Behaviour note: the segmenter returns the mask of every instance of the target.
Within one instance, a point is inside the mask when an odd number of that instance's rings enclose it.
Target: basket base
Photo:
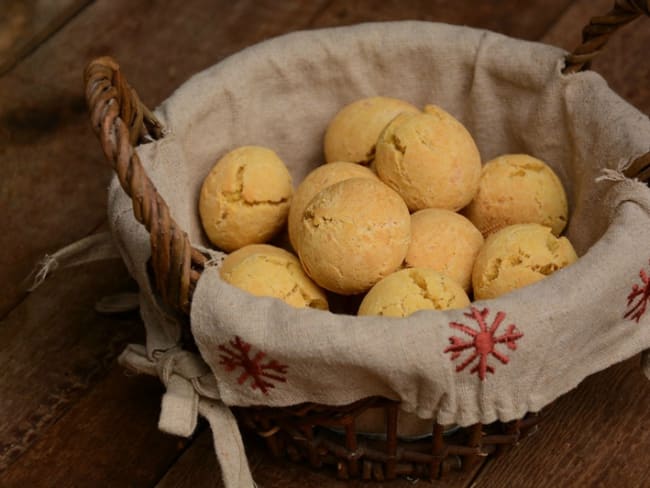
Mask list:
[[[383,481],[403,477],[432,480],[441,478],[451,471],[469,471],[484,457],[501,453],[524,437],[535,433],[540,419],[540,414],[529,413],[524,419],[506,423],[497,422],[488,425],[478,424],[467,427],[446,427],[435,423],[431,434],[414,437],[401,437],[397,435],[398,403],[384,398],[372,397],[341,407],[306,404],[285,408],[254,407],[232,409],[243,427],[262,437],[273,456],[288,459],[293,462],[307,464],[313,468],[333,467],[338,479],[358,478],[369,481]],[[379,408],[385,409],[386,431],[382,433],[367,433],[356,431],[355,420],[367,410]]]

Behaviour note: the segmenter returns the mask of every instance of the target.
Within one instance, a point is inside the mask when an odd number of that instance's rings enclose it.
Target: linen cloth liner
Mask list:
[[[624,178],[619,171],[650,148],[650,124],[648,118],[611,91],[596,72],[561,75],[565,51],[472,28],[409,21],[371,24],[293,33],[253,46],[192,77],[155,111],[168,133],[163,139],[137,148],[143,164],[179,225],[187,231],[194,246],[207,247],[198,218],[197,205],[201,182],[219,157],[239,145],[252,144],[273,148],[286,163],[297,185],[310,170],[322,163],[322,140],[327,123],[342,106],[358,98],[379,95],[401,98],[419,106],[434,102],[462,121],[474,137],[484,162],[503,153],[526,152],[546,161],[557,172],[569,194],[570,220],[567,234],[581,257],[578,262],[541,282],[496,299],[472,303],[474,309],[419,312],[406,319],[346,316],[308,309],[295,309],[274,298],[256,298],[219,280],[217,265],[205,269],[192,300],[191,327],[200,352],[216,378],[215,395],[226,405],[290,405],[308,401],[338,405],[376,394],[401,400],[403,410],[444,423],[470,424],[512,420],[539,409],[574,387],[585,377],[650,347],[650,324],[645,314],[636,319],[628,313],[628,297],[634,284],[643,286],[639,270],[648,268],[650,233],[650,192],[643,184]],[[143,316],[147,329],[147,355],[176,347],[180,336],[179,320],[153,297],[145,266],[150,254],[147,232],[133,218],[130,202],[114,179],[109,192],[109,221],[124,260],[141,287]],[[504,335],[512,323],[523,336],[494,346],[495,351],[509,360],[506,365],[490,354],[487,358],[488,371],[480,379],[477,359],[461,371],[455,369],[475,351],[471,347],[455,359],[446,351],[452,337],[471,343],[472,337],[450,326],[453,321],[479,331],[478,314],[484,310],[486,326],[491,326],[499,313],[506,314],[495,336]],[[250,346],[250,359],[259,351],[267,354],[261,364],[274,360],[287,368],[276,373],[285,381],[267,378],[273,387],[255,388],[254,378],[224,366],[225,348],[237,352],[237,338]]]

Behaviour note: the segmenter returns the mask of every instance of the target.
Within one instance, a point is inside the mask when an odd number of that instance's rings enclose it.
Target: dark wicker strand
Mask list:
[[[134,148],[136,144],[163,137],[163,129],[150,110],[146,108],[121,74],[119,66],[112,58],[104,57],[92,61],[85,70],[86,98],[91,116],[92,127],[99,139],[106,158],[112,165],[124,190],[132,198],[134,217],[145,226],[150,235],[152,265],[156,288],[165,302],[174,308],[189,314],[191,296],[207,259],[202,253],[192,247],[186,233],[180,229],[171,216],[167,205],[147,175]]]
[[[430,477],[433,479],[437,479],[442,475],[441,470],[442,462],[448,455],[447,447],[444,441],[444,426],[438,423],[435,423],[432,435],[432,460],[430,466]]]
[[[355,427],[354,416],[347,416],[351,420],[346,424],[345,429],[346,442],[345,445],[349,452],[347,469],[350,476],[355,477],[359,476],[359,464],[358,459],[360,454],[358,450],[358,446],[357,435]]]
[[[255,430],[268,441],[270,437],[274,438],[275,446],[272,451],[276,456],[285,453],[293,461],[306,461],[313,466],[333,465],[339,478],[358,477],[367,480],[385,480],[407,475],[421,478],[434,479],[453,469],[470,468],[480,458],[502,451],[505,447],[515,444],[539,423],[539,414],[530,414],[521,421],[485,426],[478,424],[465,428],[447,438],[441,425],[434,425],[432,438],[425,440],[414,440],[403,442],[396,437],[397,423],[390,417],[396,417],[398,404],[394,401],[378,397],[370,397],[348,405],[336,407],[310,403],[281,409],[265,407],[238,409],[236,413],[242,424]],[[353,419],[369,408],[382,408],[386,410],[387,437],[383,440],[372,440],[355,432]],[[317,428],[324,425],[343,432],[339,434]],[[298,417],[292,417],[287,411],[298,413]],[[319,459],[314,462],[315,452]]]
[[[611,11],[607,15],[594,17],[584,29],[582,34],[583,40],[582,44],[566,57],[566,63],[562,73],[566,74],[575,73],[589,68],[592,60],[597,56],[608,41],[611,35],[620,28],[636,19],[643,14],[650,17],[650,0],[617,0]],[[632,162],[624,172],[627,177],[636,178],[643,182],[650,183],[650,151]]]
[[[582,31],[582,44],[566,57],[566,64],[563,70],[564,75],[588,69],[592,60],[598,55],[613,33],[623,26],[634,20],[643,14],[650,16],[650,0],[617,0],[613,8],[608,14],[592,18],[589,24]]]
[[[624,171],[625,176],[632,178],[636,178],[643,182],[648,183],[650,180],[650,151],[634,160]]]
[[[398,440],[397,436],[398,424],[398,403],[392,403],[385,406],[386,428],[386,451],[387,457],[385,471],[388,479],[394,479],[396,476],[396,468],[398,456]]]

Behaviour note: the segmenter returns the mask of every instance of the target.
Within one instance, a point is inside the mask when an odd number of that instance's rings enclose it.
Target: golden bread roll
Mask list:
[[[398,317],[406,317],[420,310],[430,309],[437,310],[443,310],[467,307],[470,303],[468,296],[459,284],[450,278],[429,268],[411,268],[400,270],[382,279],[365,296],[359,308],[358,315],[376,315]]]
[[[494,298],[519,288],[539,281],[556,271],[577,261],[577,255],[567,237],[555,238],[550,228],[537,224],[516,224],[502,229],[490,235],[486,240],[475,262],[472,275],[474,299],[483,299]]]
[[[227,256],[220,269],[220,276],[227,282],[256,296],[268,296],[278,298],[295,307],[308,307],[327,310],[328,306],[327,299],[324,292],[305,274],[297,257],[281,248],[263,244],[245,246]]]
[[[481,233],[468,219],[456,213],[443,209],[423,209],[411,215],[411,242],[405,260],[406,267],[426,267],[443,274],[456,281],[467,291],[471,288],[471,278],[474,262],[484,241]]]
[[[559,236],[567,224],[568,216],[568,207],[566,194],[559,178],[549,166],[539,159],[523,154],[508,154],[493,159],[483,166],[478,192],[464,213],[485,236],[508,225],[523,223],[537,223],[551,228],[555,235]]]
[[[342,162],[334,162],[319,167],[308,174],[298,187],[293,196],[289,212],[288,221],[288,231],[290,240],[294,250],[298,250],[300,236],[299,236],[304,209],[314,196],[323,189],[331,185],[350,178],[357,177],[378,178],[375,174],[367,168],[354,163]]]
[[[219,248],[225,251],[232,251],[249,244],[265,242],[274,236],[286,222],[293,191],[291,177],[284,163],[271,149],[255,146],[242,146],[228,153],[219,160],[205,179],[201,190],[199,202],[199,211],[203,227],[210,241]]]
[[[426,208],[441,208],[456,211],[467,205],[477,193],[481,169],[481,163],[479,151],[472,137],[463,125],[448,113],[438,107],[429,105],[425,107],[425,113],[404,113],[396,117],[383,131],[377,144],[375,163],[376,170],[381,180],[397,191],[403,198],[411,211],[415,211]]]
[[[377,179],[367,178],[353,178],[339,182],[324,189],[315,196],[307,206],[303,214],[299,255],[304,268],[314,281],[324,288],[345,295],[357,294],[366,291],[382,278],[397,269],[402,263],[408,248],[410,237],[410,217],[407,207],[398,194]]]

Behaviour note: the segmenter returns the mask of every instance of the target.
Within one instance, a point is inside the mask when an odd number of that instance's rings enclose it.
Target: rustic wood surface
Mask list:
[[[135,288],[122,265],[111,262],[57,272],[32,294],[25,294],[25,279],[40,257],[101,228],[105,219],[105,191],[110,175],[89,125],[82,96],[81,73],[87,60],[107,53],[119,59],[127,76],[149,106],[156,106],[192,74],[255,42],[293,30],[380,20],[423,19],[488,28],[512,36],[554,44],[569,49],[579,42],[580,30],[590,16],[607,11],[614,0],[508,0],[498,1],[446,0],[399,2],[395,0],[284,2],[242,0],[237,2],[190,0],[132,2],[128,0],[74,1],[60,1],[58,15],[23,19],[24,11],[17,7],[0,11],[0,53],[17,53],[14,67],[0,76],[0,277],[0,419],[0,486],[137,486],[148,487],[221,486],[208,430],[202,425],[193,440],[173,438],[157,431],[157,413],[162,387],[151,378],[128,376],[114,360],[126,343],[142,341],[143,331],[136,314],[105,318],[94,313],[92,304],[104,295]],[[498,458],[477,466],[473,472],[456,474],[436,486],[647,486],[650,470],[647,454],[650,447],[649,413],[650,387],[637,368],[637,357],[591,377],[548,409],[538,434]],[[645,56],[650,40],[650,19],[641,19],[614,38],[594,66],[618,93],[645,112],[650,112],[649,64]],[[263,487],[342,486],[373,486],[366,483],[337,481],[329,472],[318,472],[271,458],[257,439],[246,439],[256,481]],[[406,487],[413,484],[405,479],[382,486]],[[58,2],[7,2],[7,5],[39,5]],[[39,26],[26,33],[21,25]],[[28,38],[29,48],[18,46]]]
[[[0,4],[0,74],[9,70],[23,57],[45,40],[54,32],[91,1],[92,0],[3,0]]]

